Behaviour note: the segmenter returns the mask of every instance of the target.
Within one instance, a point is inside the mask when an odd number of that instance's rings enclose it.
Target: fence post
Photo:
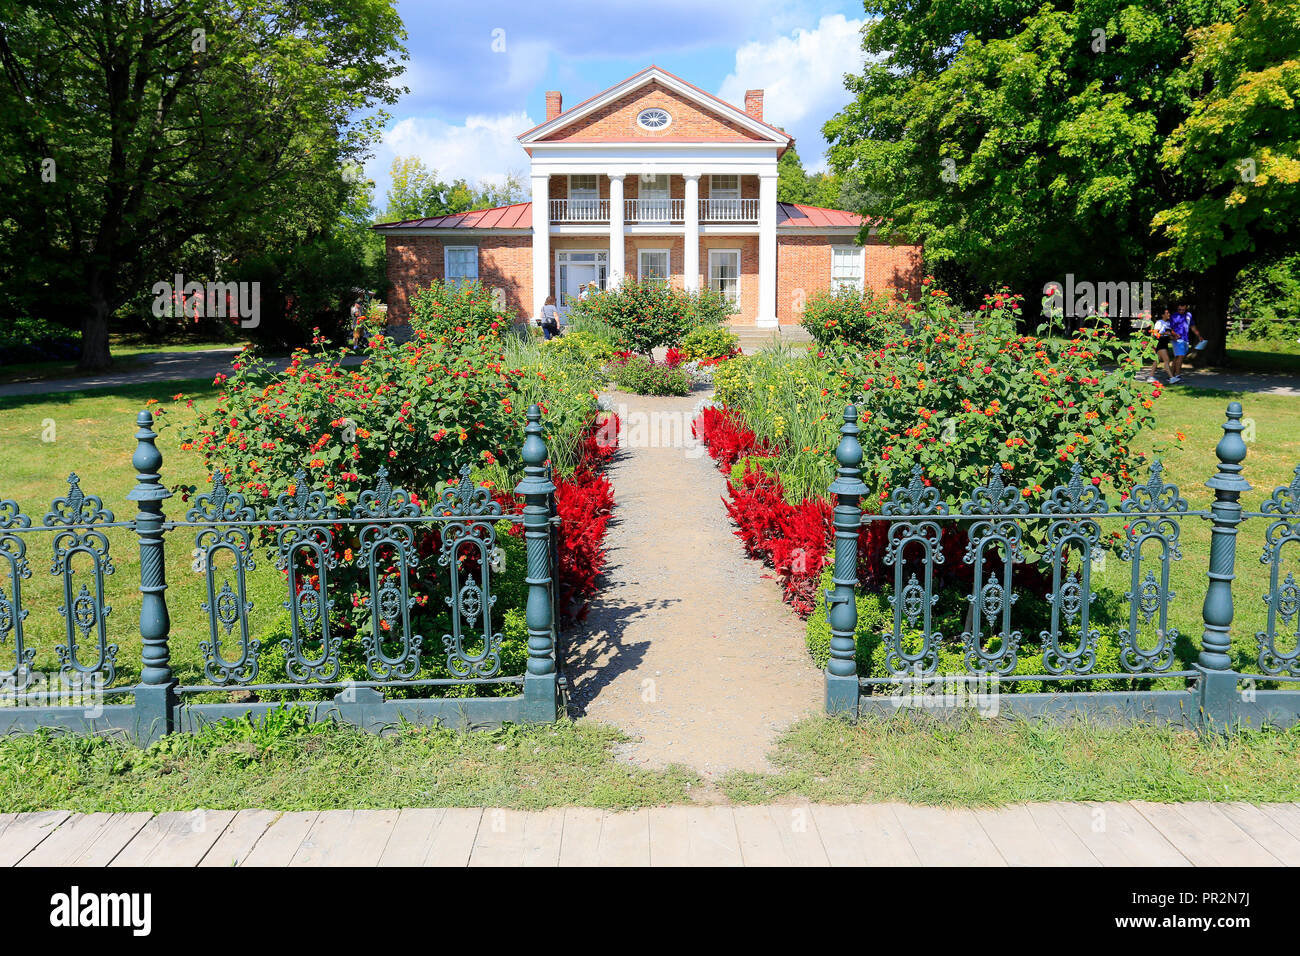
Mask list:
[[[526,437],[522,451],[525,476],[514,491],[526,500],[523,508],[527,562],[526,582],[529,587],[525,616],[529,634],[527,667],[524,682],[524,720],[531,723],[551,722],[557,718],[559,707],[557,670],[554,658],[553,623],[554,609],[551,598],[551,575],[550,497],[555,485],[548,479],[546,464],[548,453],[542,434],[540,409],[535,403],[527,411]]]
[[[834,518],[835,534],[833,588],[826,592],[829,625],[831,630],[829,659],[825,674],[825,704],[827,714],[857,718],[859,703],[859,689],[856,661],[856,635],[857,617],[856,602],[858,539],[861,517],[860,497],[868,491],[860,476],[863,451],[858,440],[857,409],[852,403],[845,408],[836,457],[839,466],[836,479],[828,489],[837,496]]]
[[[1235,576],[1236,538],[1242,511],[1239,498],[1252,487],[1241,474],[1247,448],[1240,434],[1243,429],[1241,403],[1234,401],[1227,406],[1227,421],[1222,425],[1224,434],[1217,445],[1218,472],[1205,484],[1215,492],[1215,500],[1211,507],[1212,531],[1208,573],[1209,581],[1203,606],[1204,627],[1196,668],[1200,673],[1199,704],[1201,727],[1219,731],[1229,731],[1234,718],[1238,679],[1232,668],[1230,653],[1230,631],[1233,615],[1232,582]]]
[[[139,628],[142,640],[142,663],[141,680],[134,690],[137,741],[143,746],[171,732],[176,682],[170,666],[169,633],[170,623],[166,600],[163,502],[172,495],[159,480],[162,457],[155,444],[154,420],[150,411],[142,410],[137,417],[136,448],[131,461],[137,472],[137,484],[125,497],[137,503],[135,529],[139,540],[142,601]]]

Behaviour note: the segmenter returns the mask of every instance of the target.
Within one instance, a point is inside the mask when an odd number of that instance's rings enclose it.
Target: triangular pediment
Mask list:
[[[520,143],[527,146],[547,143],[614,142],[660,141],[667,142],[727,142],[788,144],[791,138],[782,131],[656,67],[650,67],[519,136]]]

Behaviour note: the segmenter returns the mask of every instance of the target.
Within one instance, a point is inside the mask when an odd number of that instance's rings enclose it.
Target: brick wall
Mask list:
[[[576,123],[565,127],[545,141],[591,141],[636,139],[711,139],[725,141],[762,140],[760,136],[731,121],[709,112],[655,81],[610,103]],[[659,107],[668,111],[673,120],[666,128],[659,130],[645,130],[636,123],[636,116],[648,107]]]
[[[829,289],[831,274],[831,246],[855,244],[852,237],[833,237],[822,235],[780,235],[778,239],[777,313],[780,324],[797,324],[801,319],[803,305],[812,294]],[[890,246],[886,241],[874,238],[867,243],[865,262],[865,281],[868,287],[877,291],[889,289],[907,290],[914,296],[919,292],[922,275],[921,250],[919,246]]]
[[[479,277],[486,289],[503,289],[507,314],[520,317],[531,316],[532,277],[531,236],[493,236],[448,240],[440,238],[413,236],[387,236],[386,241],[387,273],[391,286],[388,297],[388,322],[402,325],[410,320],[410,297],[419,289],[444,278],[444,245],[477,245]]]

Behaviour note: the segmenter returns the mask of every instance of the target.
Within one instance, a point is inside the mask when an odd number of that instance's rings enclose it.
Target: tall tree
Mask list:
[[[1162,239],[1152,234],[1152,218],[1190,195],[1191,185],[1160,168],[1160,145],[1189,114],[1197,85],[1182,64],[1191,49],[1188,32],[1233,15],[1237,0],[870,0],[866,9],[879,17],[866,32],[864,44],[871,57],[863,74],[847,79],[856,100],[825,125],[833,167],[863,182],[870,215],[889,218],[903,238],[925,243],[927,262],[967,275],[984,287],[1006,282],[1032,294],[1073,272],[1079,279],[1107,282],[1156,279]]]
[[[1221,319],[1225,316],[1235,277],[1244,268],[1297,250],[1300,233],[1300,3],[1295,0],[1253,0],[1234,21],[1196,30],[1189,69],[1202,94],[1189,115],[1169,136],[1159,156],[1165,168],[1191,189],[1191,195],[1155,216],[1155,226],[1170,245],[1160,255],[1175,268],[1194,277],[1195,309],[1199,329],[1211,339],[1211,349],[1221,354],[1225,338]]]
[[[390,0],[6,0],[0,2],[0,182],[8,198],[0,233],[9,256],[36,264],[23,274],[4,276],[48,291],[47,303],[78,309],[83,333],[82,369],[109,367],[108,320],[116,308],[168,274],[178,252],[198,237],[217,238],[295,212],[276,205],[308,194],[323,181],[336,183],[344,164],[362,159],[385,119],[375,106],[396,101],[405,33]]]
[[[514,170],[508,171],[501,183],[472,183],[460,177],[449,183],[439,180],[437,171],[427,167],[418,156],[395,157],[390,169],[391,184],[387,194],[387,207],[384,215],[385,221],[393,222],[432,217],[520,202],[526,199],[522,173]]]

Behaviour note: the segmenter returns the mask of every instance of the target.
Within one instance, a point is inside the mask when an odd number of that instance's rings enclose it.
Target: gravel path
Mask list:
[[[573,714],[615,726],[639,739],[624,748],[623,758],[651,768],[679,762],[709,776],[729,769],[772,770],[765,757],[780,732],[798,717],[817,711],[822,702],[822,678],[805,650],[803,624],[781,600],[779,586],[762,565],[746,558],[719,497],[725,495],[725,480],[705,451],[690,438],[690,420],[701,393],[684,398],[655,398],[614,393],[611,400],[623,419],[626,442],[607,471],[615,487],[616,507],[607,538],[609,556],[604,583],[585,623],[569,634],[568,672],[573,684]]]

